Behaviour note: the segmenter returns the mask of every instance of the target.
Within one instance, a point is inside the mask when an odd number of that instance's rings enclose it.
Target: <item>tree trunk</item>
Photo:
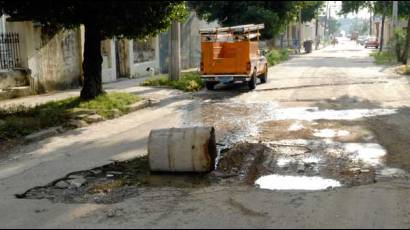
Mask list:
[[[380,48],[379,52],[382,52],[383,51],[384,39],[384,31],[385,17],[385,13],[383,13],[382,20],[381,30],[380,35],[380,45],[379,49]]]
[[[102,62],[103,62],[101,54],[101,32],[99,28],[92,24],[85,24],[85,32],[84,51],[83,70],[84,76],[84,80],[83,87],[81,93],[81,98],[86,100],[90,100],[103,93],[102,86]]]
[[[401,62],[406,65],[407,65],[408,56],[408,52],[410,44],[410,16],[408,19],[406,42],[405,44],[403,53],[401,58]]]

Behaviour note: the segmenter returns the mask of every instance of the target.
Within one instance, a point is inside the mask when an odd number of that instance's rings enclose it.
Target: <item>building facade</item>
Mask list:
[[[82,67],[84,47],[84,28],[80,27],[75,29],[59,31],[52,31],[40,24],[32,21],[21,21],[15,22],[11,21],[7,21],[6,26],[6,31],[12,33],[18,34],[19,39],[19,64],[17,68],[29,70],[28,80],[32,89],[36,93],[44,93],[56,90],[60,90],[79,87],[82,82]],[[101,54],[103,58],[102,71],[102,78],[103,82],[116,81],[115,47],[113,40],[106,40],[102,42]]]

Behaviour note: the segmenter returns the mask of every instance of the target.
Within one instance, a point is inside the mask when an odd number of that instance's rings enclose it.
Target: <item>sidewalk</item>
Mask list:
[[[143,87],[139,86],[141,82],[151,77],[143,77],[145,78],[129,79],[120,79],[115,82],[107,83],[103,84],[103,89],[108,92],[113,92],[117,91],[137,94],[144,97],[154,97],[155,99],[159,99],[165,96],[169,96],[170,90],[163,90],[160,88],[155,88]],[[81,88],[76,89],[72,89],[52,92],[50,93],[30,96],[0,101],[0,108],[3,108],[15,105],[24,105],[33,106],[38,104],[42,104],[50,101],[68,99],[66,98],[78,96],[80,95]]]

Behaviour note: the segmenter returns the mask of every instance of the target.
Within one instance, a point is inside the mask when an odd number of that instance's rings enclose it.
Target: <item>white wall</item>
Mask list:
[[[134,55],[133,40],[129,40],[128,43],[129,41],[128,49],[129,57],[127,61],[129,62],[128,65],[130,68],[130,74],[132,78],[136,78],[143,77],[150,75],[150,72],[147,71],[147,68],[152,67],[150,68],[154,68],[156,73],[158,73],[159,69],[159,41],[158,37],[159,36],[155,37],[153,42],[155,43],[155,56],[153,61],[150,61],[138,63],[134,63]]]
[[[104,83],[113,82],[117,80],[116,61],[115,56],[116,52],[115,47],[115,43],[114,39],[109,39],[102,41],[102,46],[106,45],[109,54],[107,58],[103,58],[102,69],[102,82]],[[81,43],[81,64],[83,60],[84,49],[85,33],[84,25],[80,26],[81,36],[80,35]],[[108,64],[109,60],[106,59],[108,58],[112,60],[110,64]],[[83,75],[82,71],[82,67],[81,72]]]
[[[20,52],[22,67],[27,68],[31,70],[30,79],[30,83],[34,90],[40,93],[61,89],[74,88],[79,86],[81,73],[81,54],[79,32],[81,32],[77,29],[61,31],[51,36],[47,36],[42,33],[42,27],[34,25],[31,21],[25,21],[21,22],[7,22],[6,27],[7,31],[12,32],[19,33],[20,39]]]
[[[6,20],[6,16],[4,14],[1,18],[0,16],[0,33],[5,33],[6,31],[6,23],[5,25]]]
[[[117,80],[116,71],[116,66],[115,51],[116,53],[114,39],[110,39],[102,42],[107,44],[106,45],[109,50],[109,55],[107,56],[103,56],[102,71],[102,81],[103,83],[116,81]]]

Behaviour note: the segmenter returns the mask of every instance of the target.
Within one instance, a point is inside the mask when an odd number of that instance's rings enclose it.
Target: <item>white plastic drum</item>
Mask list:
[[[148,148],[149,162],[151,171],[158,172],[208,172],[214,169],[216,153],[215,131],[213,127],[191,127],[189,128],[176,128],[152,130],[149,137]]]

